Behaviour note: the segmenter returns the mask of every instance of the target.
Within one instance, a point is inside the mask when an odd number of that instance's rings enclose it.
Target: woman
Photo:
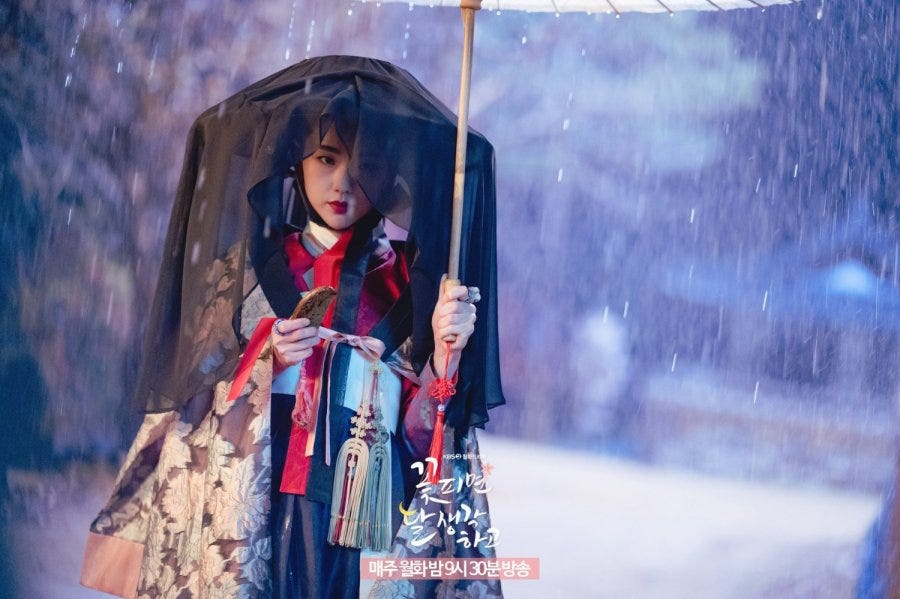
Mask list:
[[[437,293],[447,253],[450,178],[455,131],[453,115],[407,73],[385,62],[354,57],[325,57],[302,62],[251,86],[201,115],[192,130],[168,236],[137,397],[148,414],[123,467],[112,498],[90,529],[82,583],[126,596],[358,596],[360,549],[385,546],[384,502],[410,504],[416,481],[409,465],[427,453],[438,403],[429,393],[430,379],[460,376],[442,434],[449,452],[467,453],[468,459],[444,462],[442,476],[480,472],[473,426],[484,425],[488,408],[502,403],[497,355],[492,150],[483,137],[471,132],[466,224],[461,277],[482,289],[478,328],[463,285]],[[394,554],[490,556],[493,550],[483,545],[466,549],[446,532],[427,547],[411,550],[397,509],[387,514]],[[322,329],[289,317],[305,290],[325,285],[338,289]],[[432,581],[411,589],[416,597],[444,593],[451,586],[464,596],[471,581]],[[450,503],[483,504],[484,516],[470,524],[474,531],[489,528],[484,497],[462,489]],[[409,232],[405,244],[389,244],[380,225],[385,217]],[[499,585],[472,584],[472,592],[499,594]],[[365,485],[356,474],[369,457],[373,467]]]

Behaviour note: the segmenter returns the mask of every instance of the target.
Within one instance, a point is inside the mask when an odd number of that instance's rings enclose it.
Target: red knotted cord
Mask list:
[[[446,351],[445,360],[444,377],[435,379],[429,386],[429,394],[439,400],[437,408],[437,415],[431,443],[429,450],[429,461],[432,467],[428,469],[427,479],[430,484],[436,484],[440,478],[443,450],[443,426],[446,407],[446,403],[456,392],[456,383],[458,379],[458,371],[448,379],[446,375],[449,369],[450,351],[451,342],[445,342]]]
[[[451,379],[437,379],[432,382],[429,388],[429,394],[443,403],[454,395],[456,391],[455,386],[457,379],[456,373]]]

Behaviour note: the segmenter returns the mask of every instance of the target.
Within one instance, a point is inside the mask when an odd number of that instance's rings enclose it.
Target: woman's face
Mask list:
[[[318,149],[302,161],[302,170],[305,192],[312,207],[330,228],[339,231],[348,229],[371,210],[372,206],[357,182],[349,176],[349,154],[332,126],[326,134]]]

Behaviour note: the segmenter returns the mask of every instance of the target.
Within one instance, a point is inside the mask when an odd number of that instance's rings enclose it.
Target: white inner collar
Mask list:
[[[301,241],[304,247],[314,259],[329,249],[331,249],[340,238],[341,233],[333,230],[327,227],[313,222],[309,219],[301,235]]]

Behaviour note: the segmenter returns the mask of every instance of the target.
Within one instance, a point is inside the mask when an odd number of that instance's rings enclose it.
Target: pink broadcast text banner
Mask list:
[[[379,558],[361,558],[361,578],[366,579],[539,579],[539,558]]]

